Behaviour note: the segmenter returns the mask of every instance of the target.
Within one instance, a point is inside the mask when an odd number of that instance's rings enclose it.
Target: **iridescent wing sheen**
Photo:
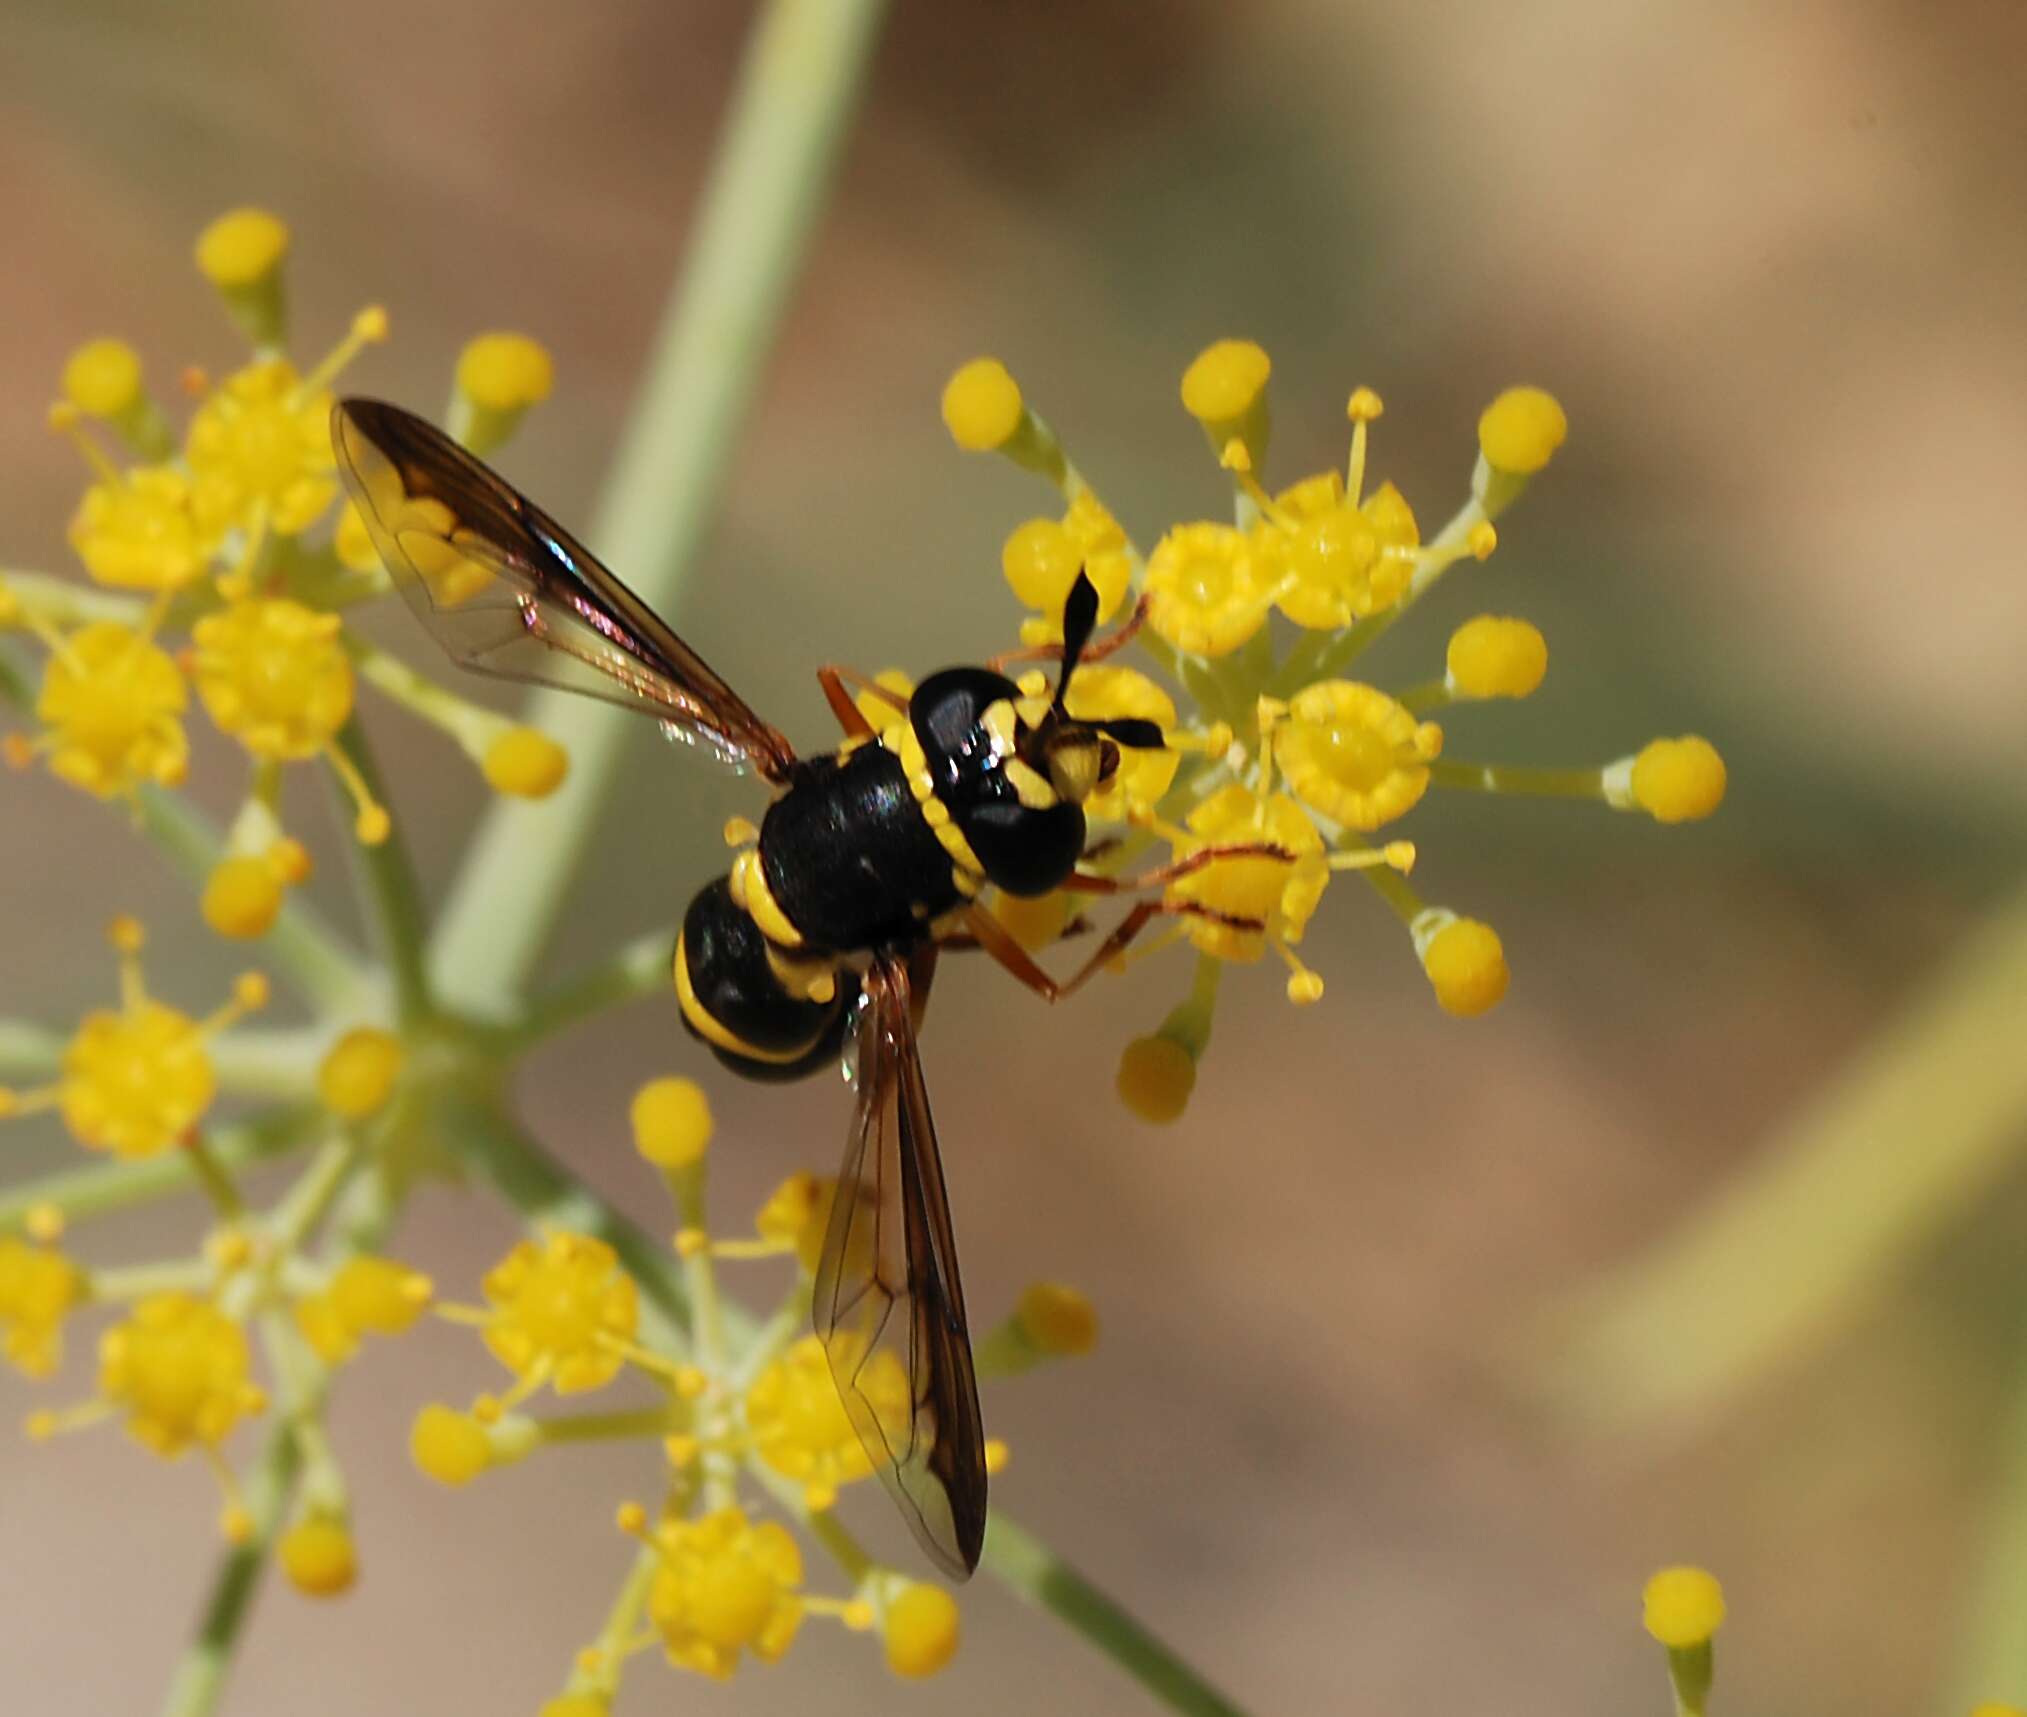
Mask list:
[[[577,691],[650,714],[676,737],[701,745],[727,763],[781,779],[795,759],[786,738],[759,718],[663,621],[551,518],[439,430],[413,414],[383,402],[353,398],[333,408],[332,435],[340,469],[379,555],[416,615],[457,663],[476,672]]]
[[[986,1524],[987,1490],[982,1422],[939,1155],[916,1046],[907,966],[894,956],[879,956],[864,977],[857,1045],[858,1102],[815,1284],[814,1319],[837,1387],[860,1442],[924,1550],[952,1578],[966,1579],[977,1564]]]

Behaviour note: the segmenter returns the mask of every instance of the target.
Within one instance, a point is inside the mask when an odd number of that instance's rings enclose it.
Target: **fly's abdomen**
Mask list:
[[[857,979],[820,959],[803,959],[774,946],[734,893],[730,879],[721,877],[698,892],[686,913],[674,955],[674,977],[684,1024],[729,1067],[746,1077],[772,1080],[797,1078],[837,1061]]]
[[[883,745],[867,742],[833,759],[817,760],[770,809],[761,831],[756,866],[764,889],[746,888],[749,908],[764,893],[762,912],[775,911],[804,946],[837,951],[866,950],[918,940],[929,923],[969,898],[951,856],[911,791],[900,761]]]

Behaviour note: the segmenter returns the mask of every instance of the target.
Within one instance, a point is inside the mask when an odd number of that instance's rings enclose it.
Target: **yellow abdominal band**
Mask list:
[[[706,1041],[726,1053],[765,1063],[786,1064],[797,1060],[809,1051],[810,1044],[786,1051],[766,1050],[750,1044],[726,1027],[707,1011],[696,994],[688,970],[684,938],[680,932],[673,962],[674,981],[681,1009],[690,1026]]]

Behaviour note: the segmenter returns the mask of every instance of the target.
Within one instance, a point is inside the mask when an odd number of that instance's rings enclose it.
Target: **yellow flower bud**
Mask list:
[[[548,349],[527,335],[493,330],[473,338],[464,348],[457,363],[456,385],[476,406],[499,413],[520,411],[549,397],[553,384],[553,362]]]
[[[1446,663],[1451,686],[1458,694],[1475,699],[1525,698],[1539,686],[1546,672],[1548,656],[1544,637],[1536,627],[1521,619],[1481,615],[1460,626],[1449,641]]]
[[[1491,1010],[1505,996],[1510,976],[1499,937],[1488,925],[1469,919],[1452,917],[1429,937],[1420,956],[1441,1008],[1457,1018],[1477,1017]]]
[[[921,1678],[935,1674],[948,1664],[959,1646],[960,1613],[954,1599],[941,1588],[922,1583],[910,1583],[888,1605],[882,1628],[885,1657],[891,1671],[900,1677]]]
[[[1652,1576],[1644,1588],[1644,1627],[1656,1640],[1672,1649],[1684,1649],[1708,1642],[1726,1616],[1722,1587],[1710,1572],[1694,1566],[1676,1566],[1662,1569]]]
[[[1635,802],[1661,823],[1670,824],[1701,819],[1716,811],[1724,796],[1728,776],[1721,756],[1709,742],[1695,735],[1675,739],[1657,739],[1644,748],[1633,761],[1630,791]]]
[[[487,748],[482,766],[487,782],[500,793],[534,800],[548,796],[562,783],[568,771],[569,757],[563,746],[534,728],[519,726],[507,730]]]
[[[207,925],[217,934],[232,939],[253,939],[264,935],[276,919],[282,903],[283,886],[272,865],[264,858],[228,857],[211,870],[201,896],[201,911]]]
[[[475,1418],[440,1404],[431,1404],[419,1412],[411,1429],[410,1452],[416,1466],[427,1476],[447,1486],[457,1487],[468,1483],[485,1471],[492,1458],[487,1433]]]
[[[1540,388],[1525,386],[1506,389],[1486,409],[1479,422],[1479,445],[1488,464],[1495,470],[1515,475],[1532,475],[1545,467],[1567,436],[1567,418],[1556,398]]]
[[[118,339],[103,338],[90,341],[72,353],[63,370],[62,391],[67,399],[85,413],[103,419],[121,418],[142,400],[142,366],[135,348]]]
[[[637,1152],[646,1160],[666,1169],[686,1168],[702,1158],[712,1135],[713,1121],[708,1099],[696,1081],[681,1077],[666,1077],[649,1082],[636,1092],[630,1108],[630,1119]]]
[[[1072,1356],[1087,1353],[1095,1346],[1098,1335],[1098,1317],[1089,1299],[1074,1287],[1052,1282],[1037,1282],[1025,1290],[1016,1307],[1015,1317],[1030,1342],[1041,1351],[1053,1355]]]
[[[1025,408],[1018,385],[999,360],[980,357],[959,368],[946,384],[942,398],[942,415],[948,431],[961,450],[980,452],[997,450],[1013,439],[1025,419]]]
[[[1117,1092],[1125,1105],[1142,1119],[1155,1124],[1172,1124],[1185,1110],[1197,1075],[1194,1061],[1184,1047],[1167,1037],[1147,1036],[1129,1043],[1121,1058],[1116,1079]]]
[[[284,260],[290,243],[289,229],[278,217],[258,208],[242,208],[218,217],[205,228],[197,241],[196,258],[200,271],[221,291],[250,287],[272,274]]]
[[[345,1033],[326,1054],[318,1070],[318,1093],[324,1105],[343,1120],[360,1120],[374,1113],[387,1101],[402,1068],[404,1054],[400,1041],[387,1031],[362,1026]]]
[[[311,1516],[294,1525],[282,1538],[277,1549],[280,1562],[291,1583],[306,1595],[322,1597],[337,1596],[351,1587],[357,1576],[356,1550],[351,1534],[342,1521],[325,1516]]]
[[[1181,384],[1182,403],[1191,415],[1206,424],[1225,424],[1241,418],[1255,406],[1269,379],[1272,363],[1263,348],[1251,341],[1226,338],[1203,350],[1186,369]]]

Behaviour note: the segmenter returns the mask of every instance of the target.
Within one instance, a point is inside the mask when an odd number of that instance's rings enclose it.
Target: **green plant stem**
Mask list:
[[[588,537],[647,603],[674,613],[713,511],[720,484],[821,206],[870,55],[885,0],[770,0],[752,38],[706,189],[686,270],[664,316],[646,378]],[[634,716],[614,706],[547,690],[530,701],[526,719],[567,746],[571,776],[543,805],[497,802],[489,811],[444,910],[432,952],[433,970],[443,996],[481,1018],[521,991],[560,910],[567,886],[597,828]]]
[[[428,1017],[432,1010],[424,958],[426,928],[420,886],[398,825],[376,846],[354,840],[350,846],[360,899],[368,915],[379,950],[393,976],[399,1015],[404,1024]],[[384,780],[356,718],[337,736],[337,743],[376,799],[384,801]]]
[[[162,1709],[163,1717],[210,1717],[221,1694],[272,1542],[294,1489],[300,1466],[297,1441],[288,1425],[274,1427],[256,1464],[243,1485],[243,1499],[254,1526],[249,1539],[229,1550],[220,1563],[197,1635],[175,1671]]]
[[[633,1000],[666,993],[670,987],[675,930],[665,927],[632,940],[606,962],[535,997],[509,1031],[510,1054]],[[0,1065],[4,1065],[7,1041],[4,1028],[0,1028]]]
[[[1679,1426],[1833,1331],[1877,1282],[1975,1204],[2027,1145],[2027,1058],[2018,1053],[2021,1022],[2027,1015],[2027,889],[2022,889],[1977,931],[1911,1009],[1808,1105],[1708,1206],[1650,1251],[1586,1290],[1577,1306],[1545,1331],[1545,1388],[1552,1403],[1594,1429],[1619,1431]]]
[[[1039,1540],[995,1509],[990,1516],[981,1564],[1019,1596],[1060,1619],[1137,1680],[1172,1710],[1194,1717],[1243,1717],[1239,1709],[1101,1590],[1092,1585]]]
[[[2027,1366],[2016,1377],[2014,1402],[2001,1422],[2000,1474],[1981,1506],[1979,1524],[1984,1543],[1968,1605],[1955,1670],[1954,1709],[1968,1711],[1994,1700],[2014,1698],[2027,1686]]]
[[[53,1073],[59,1065],[63,1050],[63,1040],[54,1033],[36,1025],[14,1020],[0,1020],[0,1079],[11,1080],[34,1078]]]
[[[31,1210],[46,1205],[61,1211],[68,1220],[76,1221],[154,1200],[195,1182],[195,1166],[184,1151],[170,1150],[149,1158],[69,1170],[10,1188],[0,1196],[0,1234],[19,1230]],[[280,1155],[296,1147],[329,1120],[313,1107],[288,1107],[215,1130],[206,1140],[213,1160],[234,1171]]]

